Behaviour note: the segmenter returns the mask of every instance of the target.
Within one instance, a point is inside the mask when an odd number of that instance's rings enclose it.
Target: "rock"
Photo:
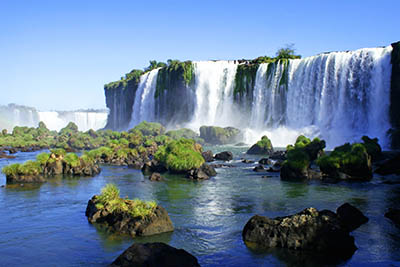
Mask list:
[[[43,175],[7,175],[6,178],[6,183],[9,184],[13,184],[20,183],[18,184],[31,183],[41,183],[46,182],[46,181]]]
[[[270,140],[267,136],[263,136],[260,141],[259,141],[250,148],[246,153],[249,154],[270,154],[274,151],[273,150],[272,144]]]
[[[12,159],[17,157],[15,156],[9,155],[4,152],[5,151],[0,151],[0,158]]]
[[[233,144],[234,143],[241,139],[241,134],[240,130],[232,127],[227,127],[223,128],[215,126],[201,126],[200,129],[200,138],[204,139],[205,142],[210,144],[217,145]]]
[[[260,164],[266,165],[270,165],[271,164],[271,160],[270,162],[269,158],[262,158],[257,162]]]
[[[211,150],[207,150],[209,151],[202,152],[202,155],[205,161],[206,162],[210,162],[214,161],[214,159],[213,154]]]
[[[350,232],[356,229],[362,225],[362,224],[367,223],[369,219],[365,216],[364,215],[360,210],[348,203],[344,203],[344,204],[337,208],[336,212],[340,221],[341,221],[342,225],[347,228],[349,232]]]
[[[264,172],[267,170],[261,165],[256,166],[253,170],[253,171],[258,172]]]
[[[149,180],[154,181],[161,181],[162,179],[161,174],[156,172],[152,173],[149,177]]]
[[[142,172],[146,174],[149,173],[156,172],[163,173],[167,171],[167,167],[166,169],[165,166],[159,163],[157,160],[153,159],[150,161],[145,162],[142,168]]]
[[[233,155],[232,152],[228,151],[224,151],[224,152],[217,153],[214,157],[214,159],[218,160],[229,161],[233,159]]]
[[[127,234],[133,236],[147,236],[167,232],[173,231],[174,228],[166,210],[162,207],[157,205],[152,214],[145,217],[133,217],[127,212],[117,210],[110,212],[106,207],[99,210],[96,206],[96,200],[97,196],[93,196],[91,200],[89,200],[85,213],[90,223],[98,223],[104,225],[105,227],[113,232],[117,232],[123,234]]]
[[[10,154],[14,154],[18,152],[19,151],[15,148],[10,148],[8,149],[9,153]]]
[[[377,173],[383,175],[396,174],[400,174],[400,154],[399,154],[393,158],[386,161],[374,171]]]
[[[285,162],[282,166],[280,172],[280,174],[281,180],[292,181],[302,181],[308,179],[309,175],[308,174],[308,165],[307,167],[299,168],[294,168],[287,162]]]
[[[314,208],[308,208],[298,213],[290,216],[280,217],[270,219],[266,217],[255,215],[248,221],[243,230],[242,235],[244,242],[251,244],[255,244],[260,247],[269,248],[277,247],[297,250],[314,251],[312,252],[334,255],[341,258],[347,258],[354,254],[356,247],[354,243],[354,238],[350,236],[348,230],[342,226],[336,214],[328,210],[318,211]]]
[[[210,166],[212,166],[214,168],[232,168],[237,166],[230,164],[210,164]]]
[[[271,155],[270,153],[269,159],[280,161],[283,161],[287,159],[286,155],[286,151],[274,151]]]
[[[372,161],[376,161],[380,159],[382,156],[382,151],[381,147],[378,142],[378,138],[374,138],[372,139],[367,136],[362,136],[363,144],[365,147],[367,151],[367,152],[371,157]]]
[[[400,209],[393,209],[391,207],[388,211],[388,212],[385,213],[385,217],[386,217],[393,221],[396,225],[400,226]]]
[[[200,180],[209,179],[210,176],[214,176],[217,174],[213,166],[204,163],[200,168],[188,171],[187,176],[188,178],[196,180]]]
[[[255,162],[253,160],[243,159],[242,158],[242,163],[250,164]]]
[[[48,162],[45,167],[44,171],[45,175],[49,175],[50,176],[63,174],[63,165],[62,158],[58,159],[57,159],[52,162]],[[53,153],[52,155],[54,155]]]
[[[135,243],[123,252],[111,265],[113,267],[129,267],[127,266],[136,267],[140,267],[144,266],[149,267],[158,267],[162,266],[177,267],[198,267],[200,266],[197,260],[194,256],[182,249],[177,249],[166,244],[162,243],[144,243],[146,244]]]

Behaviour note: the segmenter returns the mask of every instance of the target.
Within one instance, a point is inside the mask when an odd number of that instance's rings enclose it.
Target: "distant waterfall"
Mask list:
[[[131,128],[138,124],[143,120],[150,121],[155,121],[155,99],[154,95],[156,89],[157,77],[159,69],[155,69],[141,76],[139,84],[136,93],[134,103],[132,109],[133,110],[130,125]]]
[[[80,131],[87,131],[90,129],[97,130],[102,128],[106,125],[107,117],[107,112],[100,112],[78,111],[67,111],[63,112],[53,111],[47,111],[41,112],[40,110],[39,115],[39,120],[44,122],[48,129],[58,131],[64,127],[70,122],[75,123]]]

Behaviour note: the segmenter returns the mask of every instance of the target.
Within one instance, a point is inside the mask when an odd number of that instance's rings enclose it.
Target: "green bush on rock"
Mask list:
[[[273,152],[272,142],[271,141],[267,136],[264,136],[245,153],[250,154],[269,154]]]
[[[153,136],[162,135],[165,131],[165,127],[163,126],[159,123],[143,121],[142,122],[134,127],[133,130],[136,130],[141,132],[143,136]]]
[[[184,172],[188,171],[192,169],[200,168],[205,161],[201,154],[201,145],[196,144],[194,140],[186,139],[183,138],[178,140],[174,140],[165,145],[160,147],[154,156],[157,161],[169,170],[173,172]]]
[[[216,126],[201,126],[200,129],[200,138],[204,140],[206,143],[218,145],[231,144],[233,144],[237,142],[241,139],[241,132],[240,130],[233,127],[226,127],[224,128]]]

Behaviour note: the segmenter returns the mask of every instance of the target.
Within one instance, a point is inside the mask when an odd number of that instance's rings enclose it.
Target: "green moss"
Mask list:
[[[45,165],[47,162],[50,156],[48,153],[41,153],[36,156],[36,161],[41,165]]]
[[[259,141],[256,143],[259,147],[264,149],[267,150],[271,150],[272,148],[272,143],[270,139],[266,136],[263,136],[260,141]]]
[[[18,175],[19,169],[19,168],[21,164],[17,163],[13,164],[6,166],[2,168],[2,172],[7,176],[14,176]]]
[[[198,168],[205,162],[201,154],[196,148],[196,144],[194,140],[186,139],[183,138],[178,140],[174,140],[170,142],[166,145],[159,147],[159,148],[155,155],[155,159],[158,161],[171,171],[174,172],[184,172],[193,169]]]
[[[289,67],[289,60],[287,59],[280,59],[278,63],[283,65],[283,69],[279,83],[279,86],[286,86],[286,88],[288,87],[289,75],[289,71],[288,73]]]
[[[74,153],[68,153],[64,158],[65,162],[70,165],[70,166],[74,168],[80,166],[80,160],[78,156]]]
[[[287,153],[287,159],[286,161],[289,166],[293,169],[302,170],[304,170],[308,168],[310,164],[310,160],[309,155],[303,150],[305,149],[297,148],[295,149],[289,150]]]
[[[194,67],[191,61],[180,62],[179,60],[168,60],[168,65],[165,67],[160,69],[158,73],[157,78],[156,91],[154,96],[156,98],[165,90],[171,89],[177,85],[182,79],[187,87],[192,84],[194,76]]]
[[[165,128],[159,123],[143,121],[142,122],[133,128],[133,130],[135,130],[139,131],[145,136],[155,136],[163,134],[165,132]]]
[[[256,64],[252,63],[254,64],[242,64],[238,65],[237,70],[235,76],[234,95],[244,95],[247,91],[247,93],[252,91],[254,87],[255,83],[256,75],[259,65],[260,64]]]
[[[52,151],[50,152],[56,155],[56,157],[63,156],[63,158],[66,154],[66,151],[64,149],[60,148],[55,148],[57,149],[53,149],[49,150]]]
[[[140,217],[144,218],[145,217],[152,214],[157,206],[156,202],[152,201],[147,202],[137,199],[132,200],[126,199],[122,199],[120,196],[120,191],[116,185],[112,184],[107,184],[102,190],[100,195],[96,199],[96,208],[101,209],[105,208],[111,212],[124,212],[129,214],[132,218]]]

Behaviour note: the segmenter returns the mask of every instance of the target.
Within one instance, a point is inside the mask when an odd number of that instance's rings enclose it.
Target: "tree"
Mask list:
[[[276,57],[279,59],[292,59],[301,58],[301,56],[299,55],[295,55],[295,50],[293,42],[292,44],[289,44],[285,45],[285,47],[278,49],[277,54],[276,52]]]

